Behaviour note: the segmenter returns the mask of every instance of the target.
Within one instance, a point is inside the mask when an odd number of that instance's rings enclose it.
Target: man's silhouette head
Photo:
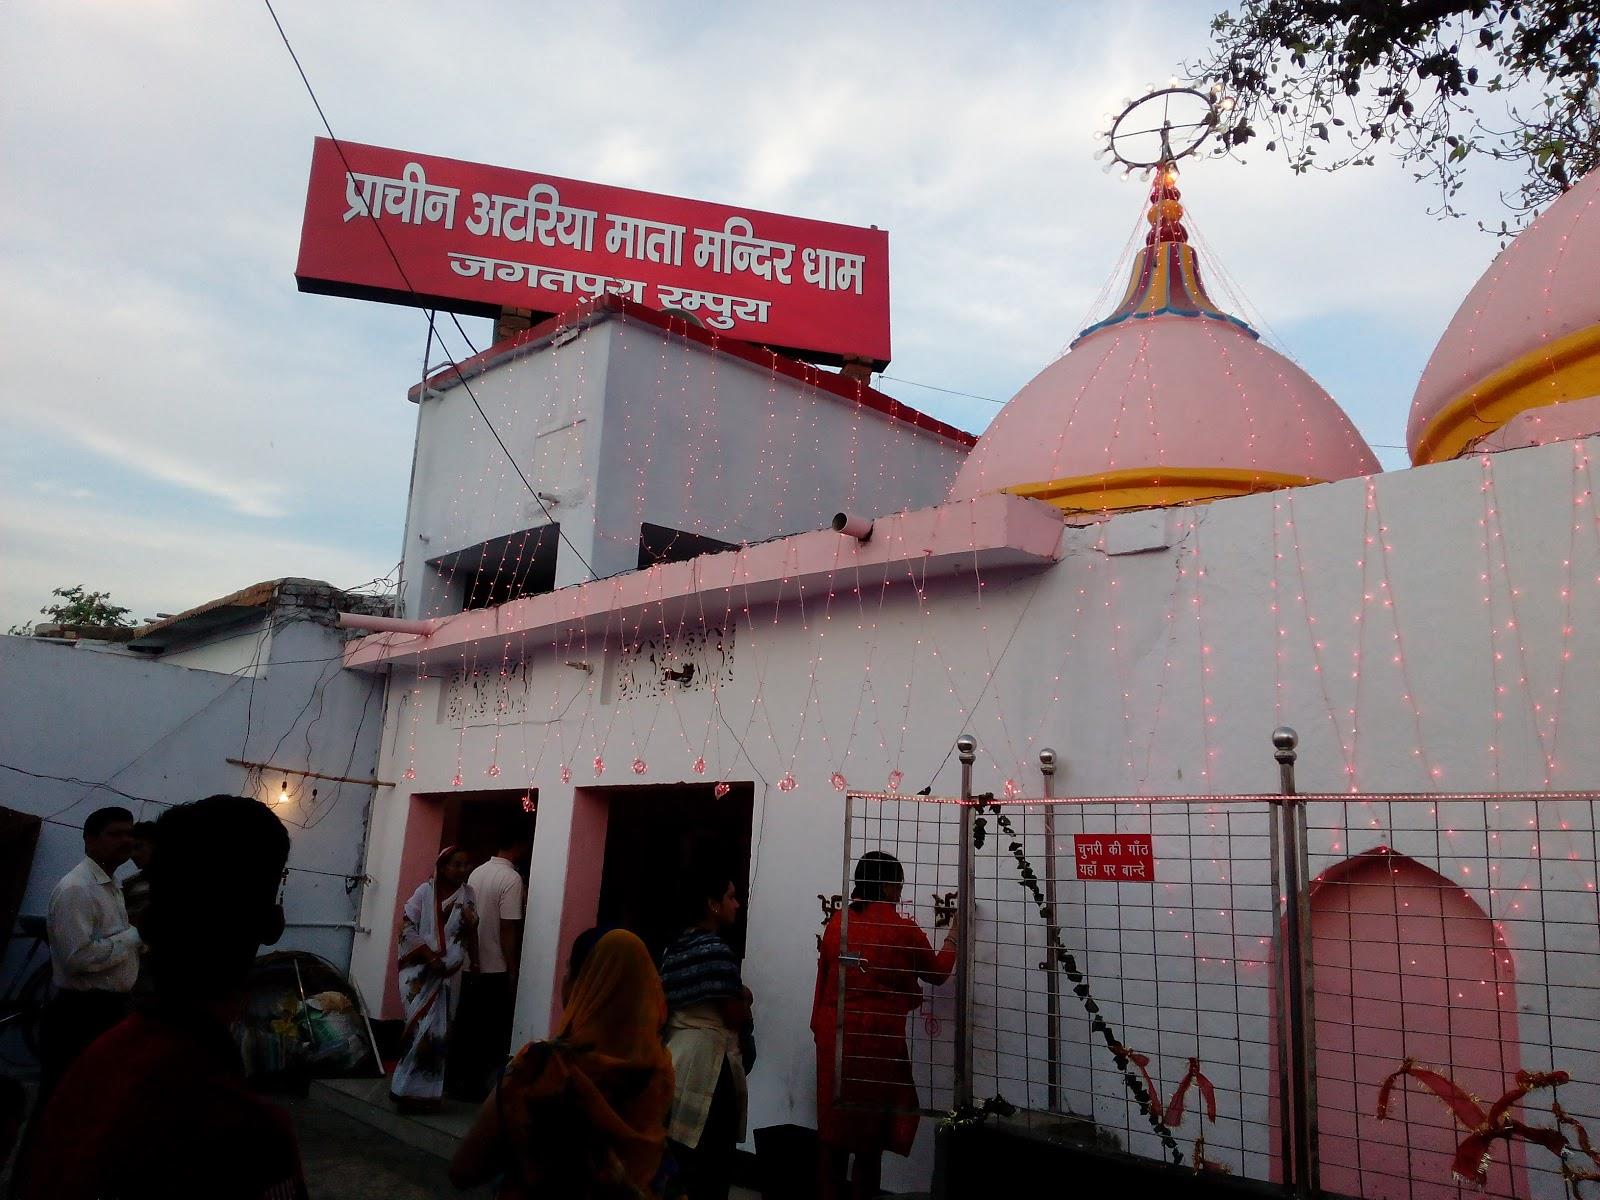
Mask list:
[[[148,925],[156,988],[169,999],[190,1001],[217,999],[237,991],[243,984],[260,946],[273,944],[281,937],[285,922],[278,894],[291,844],[281,820],[264,803],[238,796],[216,795],[169,809],[157,822],[156,845],[149,870],[151,911]]]

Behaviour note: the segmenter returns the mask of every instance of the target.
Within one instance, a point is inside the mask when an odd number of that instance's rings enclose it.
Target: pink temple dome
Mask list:
[[[1067,512],[1099,512],[1186,504],[1379,472],[1377,459],[1341,409],[1302,369],[1260,342],[1256,332],[1209,297],[1187,228],[1174,164],[1168,162],[1154,172],[1146,217],[1151,229],[1133,262],[1126,291],[1112,313],[1080,333],[1068,353],[1048,366],[1007,403],[968,457],[951,488],[952,501],[1003,490],[1046,501]]]
[[[1517,236],[1496,258],[1469,293],[1436,346],[1414,396],[1406,437],[1415,463],[1437,461],[1475,450],[1524,445],[1600,430],[1600,360],[1595,347],[1600,335],[1600,172],[1584,177]]]
[[[999,413],[968,458],[951,489],[952,500],[1067,479],[1101,477],[1136,469],[1149,470],[1153,482],[1166,471],[1211,472],[1235,476],[1242,485],[1215,493],[1221,495],[1366,475],[1381,469],[1373,453],[1339,406],[1309,375],[1236,322],[1211,316],[1168,313],[1127,320],[1091,331],[1019,391]]]

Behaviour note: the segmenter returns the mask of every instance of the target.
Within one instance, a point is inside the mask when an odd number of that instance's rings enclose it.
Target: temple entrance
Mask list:
[[[625,788],[610,793],[597,923],[622,927],[636,932],[656,956],[681,929],[686,921],[682,891],[688,871],[708,859],[727,869],[742,899],[747,895],[752,835],[753,785],[734,783],[723,797],[715,796],[713,785]],[[746,924],[744,908],[728,938],[736,953],[743,957]]]
[[[505,828],[516,828],[525,822],[529,845],[533,842],[538,793],[524,789],[509,789],[452,794],[445,797],[442,827],[438,849],[452,845],[467,850],[474,867],[486,861],[495,851]]]
[[[459,846],[467,851],[474,868],[493,855],[504,830],[525,823],[529,844],[534,838],[538,793],[524,789],[488,789],[475,791],[414,794],[411,798],[395,902],[393,929],[398,932],[405,905],[420,884],[432,876],[439,853],[445,846]],[[386,1019],[397,1019],[401,1012],[397,970],[391,953],[381,1014]]]

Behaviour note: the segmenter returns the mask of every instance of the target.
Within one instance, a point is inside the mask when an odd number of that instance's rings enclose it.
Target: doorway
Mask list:
[[[439,852],[448,845],[466,849],[474,869],[494,854],[504,829],[525,822],[530,845],[536,829],[538,793],[527,789],[493,789],[477,791],[458,791],[412,794],[398,876],[392,930],[397,937],[406,903],[421,883],[432,877]],[[391,954],[381,1011],[384,1019],[398,1019],[402,1013],[396,964]],[[525,876],[528,864],[520,864]]]
[[[443,818],[439,844],[434,853],[451,844],[467,851],[474,868],[492,857],[505,830],[526,824],[527,839],[532,845],[537,815],[537,792],[524,789],[504,789],[447,794],[443,799]],[[526,863],[519,866],[526,875]]]
[[[752,837],[753,784],[734,784],[719,798],[712,785],[626,788],[610,793],[597,921],[635,931],[657,958],[688,921],[682,894],[683,881],[698,864],[710,862],[726,868],[742,902],[747,895]],[[738,921],[726,937],[738,957],[745,953],[746,909],[741,905]]]

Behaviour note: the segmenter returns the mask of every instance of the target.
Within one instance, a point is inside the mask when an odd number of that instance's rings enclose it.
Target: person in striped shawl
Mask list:
[[[677,1079],[668,1132],[689,1200],[727,1200],[735,1151],[745,1134],[747,1057],[742,1045],[750,1047],[751,995],[743,983],[738,958],[724,936],[733,925],[741,908],[734,883],[725,868],[692,872],[687,895],[690,924],[667,948],[659,965],[669,1010],[668,1045]]]

